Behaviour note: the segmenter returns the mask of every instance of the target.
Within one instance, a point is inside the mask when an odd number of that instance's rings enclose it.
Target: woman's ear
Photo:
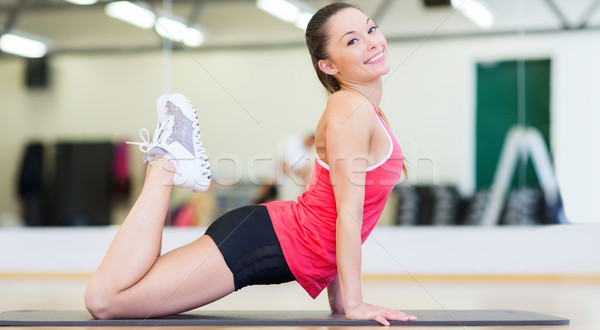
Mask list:
[[[326,60],[320,60],[318,63],[319,69],[326,74],[334,76],[332,75],[334,75],[338,73],[338,71],[333,64]]]

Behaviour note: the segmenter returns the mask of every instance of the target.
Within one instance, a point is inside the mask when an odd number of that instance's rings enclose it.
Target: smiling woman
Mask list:
[[[328,57],[319,60],[318,65],[321,71],[336,78],[341,85],[350,84],[355,80],[364,81],[376,80],[390,71],[390,64],[387,60],[387,43],[384,37],[377,29],[373,21],[362,12],[358,10],[351,10],[343,22],[340,15],[334,16],[328,31],[332,39],[327,44],[326,52]],[[354,26],[349,22],[360,22],[362,18],[364,22],[361,26]],[[362,63],[364,66],[357,66],[356,63]]]
[[[382,116],[379,106],[382,94],[382,76],[389,71],[386,40],[366,14],[355,7],[337,2],[318,11],[308,25],[306,39],[317,73],[332,94],[317,126],[315,139],[319,158],[305,192],[295,201],[277,201],[235,209],[218,218],[198,240],[160,256],[163,226],[173,187],[183,187],[195,191],[206,191],[211,183],[211,169],[201,140],[198,117],[192,103],[181,94],[162,95],[157,102],[158,125],[153,138],[138,144],[144,153],[143,161],[149,163],[146,180],[142,191],[89,284],[85,296],[86,306],[96,318],[137,318],[173,314],[202,306],[249,285],[282,283],[296,280],[313,299],[327,287],[332,313],[345,314],[347,319],[374,320],[389,326],[389,320],[409,321],[417,318],[396,310],[370,305],[363,301],[360,276],[362,256],[361,247],[379,220],[391,191],[402,175],[403,157],[400,147]],[[315,45],[319,50],[319,55],[315,55]]]
[[[347,5],[312,29],[323,30],[320,56],[315,34],[308,33],[315,51],[308,57],[301,31],[256,9],[254,1],[175,1],[174,12],[190,18],[193,3],[205,4],[197,21],[212,28],[205,47],[186,52],[175,46],[172,57],[163,62],[154,30],[142,30],[105,16],[100,4],[83,9],[23,8],[18,28],[37,27],[59,42],[47,62],[53,78],[45,89],[31,90],[22,82],[26,61],[8,54],[0,55],[0,96],[5,106],[1,151],[6,160],[0,179],[0,213],[18,213],[18,201],[13,192],[20,153],[27,142],[38,138],[48,148],[57,140],[119,139],[132,136],[140,125],[150,125],[152,101],[147,97],[161,92],[161,70],[172,64],[173,87],[189,96],[199,110],[202,139],[210,157],[213,187],[232,177],[217,160],[234,158],[246,185],[246,165],[251,157],[267,153],[274,140],[293,131],[315,131],[315,123],[321,116],[314,186],[299,201],[267,204],[267,217],[262,207],[240,210],[230,215],[235,219],[245,212],[261,216],[255,228],[266,228],[257,236],[237,228],[238,242],[249,243],[248,236],[273,245],[279,268],[277,282],[292,278],[314,295],[328,281],[333,311],[353,313],[356,268],[343,269],[359,256],[352,253],[358,244],[339,249],[334,244],[350,236],[350,242],[362,241],[363,233],[348,225],[359,223],[368,230],[377,214],[364,201],[380,203],[386,187],[365,188],[362,204],[352,202],[361,196],[342,186],[369,182],[376,171],[390,169],[389,185],[397,179],[399,159],[394,135],[412,162],[411,181],[412,185],[456,185],[464,200],[473,196],[479,174],[476,148],[491,138],[477,138],[475,130],[478,119],[489,119],[488,133],[504,138],[499,119],[517,113],[514,106],[496,102],[494,108],[487,107],[487,117],[477,115],[478,105],[487,106],[477,93],[480,88],[491,96],[502,97],[501,88],[486,88],[477,74],[498,72],[517,78],[502,66],[520,59],[513,68],[526,76],[534,66],[530,60],[543,60],[548,69],[547,122],[551,162],[555,166],[568,220],[575,222],[598,222],[600,211],[595,201],[600,179],[592,170],[600,166],[600,155],[590,141],[600,141],[600,100],[594,86],[600,85],[599,47],[590,47],[600,35],[600,29],[532,32],[545,9],[531,6],[544,0],[524,1],[522,13],[501,0],[486,1],[496,9],[497,25],[508,30],[515,26],[504,14],[525,18],[525,32],[517,34],[493,28],[464,37],[470,30],[460,22],[479,29],[458,11],[451,15],[451,8],[422,9],[422,0],[360,2],[364,12]],[[128,313],[169,313],[197,306],[224,293],[235,290],[238,265],[227,265],[225,253],[245,253],[223,237],[225,252],[210,244],[211,235],[169,254],[157,247],[159,239],[174,246],[193,239],[169,239],[170,229],[162,236],[162,204],[170,195],[155,185],[162,165],[170,166],[159,156],[149,170],[146,186],[89,289],[88,305],[102,317],[119,316],[109,309],[103,311],[103,304]],[[569,230],[577,229],[597,234],[599,228],[586,226],[513,227],[437,226],[376,228],[361,254],[363,275],[406,276],[403,267],[415,274],[485,274],[499,279],[504,275],[600,274],[591,235],[579,236]],[[0,239],[7,252],[0,255],[12,262],[0,262],[1,272],[91,272],[98,266],[110,241],[93,240],[96,236],[113,238],[117,228],[85,228],[91,238],[84,243],[78,230],[68,237],[54,235],[71,229],[25,229],[16,237],[11,230],[0,229],[9,240]],[[389,294],[391,300],[376,298],[366,285],[362,289],[366,300],[397,309],[423,308],[401,290]],[[533,80],[526,78],[527,85],[508,89],[519,94],[527,115],[534,113],[530,101],[542,98],[529,87]],[[388,210],[383,212],[378,224],[394,224],[398,214],[393,191]],[[142,167],[132,162],[134,192],[140,191]],[[313,56],[316,73],[334,87],[328,95],[309,68]],[[118,283],[120,291],[109,288],[105,297],[93,291],[104,283]],[[392,3],[385,15],[369,16],[380,3]],[[343,162],[347,145],[358,148],[353,162]],[[380,104],[394,127],[394,134],[375,110]],[[296,258],[303,247],[319,249],[307,258]],[[513,308],[514,297],[496,303],[496,308]],[[115,262],[117,254],[131,251],[131,261]],[[173,293],[177,299],[160,302],[176,285],[184,285]],[[182,230],[197,239],[206,228]],[[460,291],[446,298],[460,308]],[[323,211],[300,221],[303,210]],[[120,224],[125,218],[118,209],[111,224]],[[205,278],[210,271],[220,274],[218,283]],[[224,260],[205,258],[205,251],[213,251]],[[264,299],[262,287],[247,288]],[[392,68],[384,77],[384,94],[378,74]],[[183,119],[177,111],[169,110],[169,117]],[[124,47],[142,52],[116,53]],[[65,39],[59,39],[57,29],[63,26]],[[399,264],[382,254],[382,246]],[[61,1],[33,2],[53,6]],[[332,206],[332,193],[342,210]],[[321,245],[297,246],[315,240]],[[227,229],[212,236],[227,237]],[[340,273],[340,278],[329,281],[329,276]],[[147,213],[142,222],[134,216]],[[198,283],[216,284],[206,289]],[[295,221],[308,225],[304,231]],[[238,287],[251,277],[242,277]],[[252,258],[240,265],[254,264]],[[96,22],[107,22],[101,29]],[[330,2],[314,0],[310,4]]]
[[[323,8],[314,15],[306,31],[305,39],[317,77],[330,94],[337,92],[343,87],[352,90],[364,96],[374,105],[378,104],[381,98],[382,88],[381,76],[389,72],[390,66],[387,55],[387,43],[385,37],[378,30],[373,20],[369,17],[358,7],[345,3],[336,3]],[[386,125],[390,126],[382,110],[377,109]],[[320,158],[325,160],[328,156],[317,147]],[[402,168],[405,178],[407,173],[406,166],[403,162]],[[335,14],[344,10],[344,16]],[[325,142],[319,141],[318,146]],[[360,62],[364,65],[356,65]]]

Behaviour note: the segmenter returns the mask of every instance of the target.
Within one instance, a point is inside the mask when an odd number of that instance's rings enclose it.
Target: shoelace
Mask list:
[[[127,144],[138,145],[139,149],[144,153],[145,153],[153,148],[150,147],[153,147],[152,141],[150,141],[150,136],[149,132],[146,128],[142,128],[141,130],[140,128],[140,136],[143,141],[144,142],[134,142],[126,141],[125,143]],[[145,132],[145,137],[144,135]]]
[[[150,135],[148,129],[144,128],[140,129],[140,136],[143,142],[134,142],[126,141],[126,144],[138,145],[139,148],[144,154],[156,147],[160,142],[170,135],[169,129],[172,129],[172,125],[173,121],[171,116],[166,122],[168,124],[165,132],[161,132],[162,130],[161,119],[158,123],[155,131],[152,140],[150,140]],[[160,134],[160,140],[158,139]]]

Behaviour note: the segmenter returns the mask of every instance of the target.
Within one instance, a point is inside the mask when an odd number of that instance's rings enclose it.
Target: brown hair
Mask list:
[[[336,78],[323,72],[319,67],[318,61],[328,58],[326,47],[329,37],[328,21],[333,15],[346,8],[354,8],[360,10],[358,7],[347,3],[340,2],[336,2],[322,8],[315,13],[308,24],[305,35],[306,42],[314,68],[319,79],[325,88],[330,94],[340,90],[340,85]]]

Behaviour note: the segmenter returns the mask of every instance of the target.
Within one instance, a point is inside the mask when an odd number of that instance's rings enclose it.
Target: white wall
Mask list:
[[[477,227],[377,227],[363,246],[363,274],[440,275],[458,274],[463,275],[600,275],[600,242],[597,238],[600,233],[600,225],[596,224],[580,225]],[[19,253],[0,253],[0,274],[92,273],[100,263],[117,231],[116,227],[91,228],[87,227],[72,228],[8,228],[0,231],[0,251],[19,251]],[[164,253],[195,240],[204,233],[205,228],[181,229],[170,227],[165,229],[162,244]]]
[[[474,185],[474,139],[475,63],[481,60],[500,60],[522,58],[552,58],[552,145],[560,185],[568,217],[576,222],[591,222],[600,220],[600,210],[592,207],[600,195],[594,189],[600,185],[600,176],[592,170],[600,167],[600,156],[596,151],[600,136],[597,126],[600,122],[600,98],[596,96],[600,80],[598,32],[577,32],[560,34],[517,37],[496,37],[453,40],[390,44],[392,71],[386,78],[386,92],[382,106],[411,164],[411,182],[456,183],[465,194],[471,192]],[[154,102],[163,87],[161,53],[150,54],[87,56],[62,55],[52,58],[52,86],[45,91],[28,91],[23,84],[24,61],[13,58],[0,59],[0,96],[2,110],[0,153],[5,161],[0,172],[0,213],[17,212],[18,206],[14,191],[15,179],[23,146],[28,139],[40,138],[50,143],[59,139],[129,138],[137,140],[138,128],[155,128]],[[313,72],[305,48],[296,49],[226,52],[180,52],[173,55],[172,90],[187,94],[199,110],[204,143],[211,159],[237,158],[245,164],[254,157],[267,155],[273,151],[276,141],[292,133],[301,133],[314,128],[327,99]],[[217,162],[212,168],[232,176],[232,167]],[[266,171],[266,164],[256,164],[259,174]],[[249,171],[247,166],[238,170]]]

